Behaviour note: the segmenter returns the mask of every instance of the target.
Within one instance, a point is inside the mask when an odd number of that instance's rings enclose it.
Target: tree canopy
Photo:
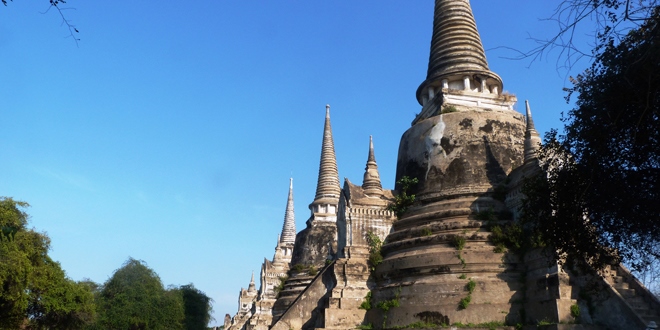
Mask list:
[[[578,95],[575,107],[562,119],[565,123],[563,135],[551,130],[539,155],[547,177],[537,177],[526,184],[523,220],[560,254],[566,254],[584,258],[596,266],[622,259],[635,269],[640,269],[653,259],[660,257],[660,227],[655,224],[660,214],[660,9],[656,6],[646,20],[620,40],[603,34],[602,49],[596,50],[595,60],[589,69],[572,80],[575,85],[567,91]],[[621,4],[626,1],[608,1]]]
[[[58,263],[52,260],[48,255],[50,240],[46,235],[27,228],[28,216],[24,209],[29,206],[26,202],[15,201],[10,198],[0,198],[0,328],[5,329],[25,328],[30,329],[45,329],[49,328],[66,329],[79,329],[94,318],[94,302],[91,290],[88,286],[75,282],[68,278]]]
[[[92,282],[87,285],[96,286],[96,298],[98,309],[98,320],[87,328],[92,329],[186,329],[191,330],[206,329],[211,317],[211,299],[191,284],[179,287],[173,286],[166,289],[155,271],[150,268],[142,261],[130,258],[102,286],[98,286]]]
[[[175,291],[166,290],[157,274],[141,261],[129,258],[124,265],[113,274],[103,286],[98,298],[99,314],[99,325],[104,329],[183,329],[184,310],[182,296]]]

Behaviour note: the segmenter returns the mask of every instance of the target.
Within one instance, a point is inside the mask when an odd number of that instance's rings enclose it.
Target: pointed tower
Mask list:
[[[283,225],[281,234],[278,234],[278,241],[274,258],[273,259],[273,263],[279,267],[285,267],[288,269],[293,252],[296,234],[294,209],[293,194],[293,179],[290,177],[290,183]]]
[[[537,158],[537,154],[540,148],[541,143],[541,139],[539,134],[535,128],[529,104],[529,103],[526,99],[525,103],[526,107],[526,128],[524,146],[524,158],[525,164]]]
[[[295,226],[294,201],[293,196],[293,178],[290,178],[290,183],[289,190],[284,218],[284,221],[281,234],[279,238],[279,243],[284,245],[289,244],[294,244],[295,242],[296,229]]]
[[[401,138],[397,164],[396,183],[403,178],[417,179],[418,183],[408,189],[407,194],[416,198],[394,224],[381,249],[383,261],[373,273],[378,288],[372,294],[372,300],[382,301],[399,297],[401,306],[370,320],[374,324],[388,323],[382,327],[403,326],[425,320],[419,315],[438,315],[437,323],[481,323],[505,319],[502,310],[507,311],[514,322],[522,305],[509,303],[516,300],[513,279],[520,275],[516,263],[502,258],[488,240],[489,234],[485,213],[497,215],[497,221],[513,220],[500,191],[506,188],[508,176],[513,169],[524,163],[525,116],[513,110],[515,97],[501,94],[502,80],[489,68],[468,0],[436,0],[431,48],[427,76],[417,91],[417,98],[423,109]],[[479,288],[488,288],[487,298],[475,294],[467,310],[458,307],[465,295],[458,294],[466,284],[465,278],[472,278]],[[457,247],[458,240],[465,243]],[[400,195],[402,187],[396,186]]]
[[[323,135],[321,154],[317,187],[314,201],[309,206],[313,216],[313,220],[329,220],[333,221],[336,220],[336,209],[339,199],[341,190],[339,182],[337,166],[334,147],[330,117],[330,105],[326,105],[326,112]]]
[[[336,231],[337,211],[341,190],[339,183],[330,116],[330,105],[326,105],[326,109],[317,187],[315,198],[309,206],[312,216],[306,221],[307,227],[296,235],[295,246],[291,263],[293,265],[299,264],[323,266],[329,251],[327,243],[331,243],[333,247],[332,251],[336,251]]]
[[[463,108],[477,105],[482,108],[492,110],[513,110],[512,106],[515,102],[515,97],[511,95],[501,95],[503,86],[502,79],[489,69],[484,50],[472,11],[468,0],[436,0],[435,5],[435,12],[431,45],[427,76],[417,89],[416,98],[423,108],[412,124],[445,111],[465,110]]]
[[[374,153],[373,140],[372,136],[370,136],[370,141],[368,158],[365,170],[362,187],[365,193],[369,196],[381,196],[383,193],[381,182],[375,157]]]
[[[254,293],[256,292],[256,288],[254,278],[254,272],[252,272],[251,279],[249,284],[248,291],[250,293]]]

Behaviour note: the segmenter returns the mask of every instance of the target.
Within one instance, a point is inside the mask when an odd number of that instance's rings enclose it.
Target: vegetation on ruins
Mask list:
[[[454,235],[452,239],[452,245],[459,251],[463,250],[464,247],[466,243],[466,238],[462,236],[458,235]]]
[[[398,287],[394,298],[387,300],[379,302],[376,304],[376,308],[380,309],[383,313],[383,317],[382,328],[385,328],[388,316],[387,313],[391,308],[399,307],[400,303],[399,298],[402,290],[401,287]]]
[[[407,176],[403,176],[403,177],[395,183],[399,186],[399,193],[395,197],[394,202],[388,205],[387,209],[395,213],[398,219],[400,219],[410,206],[414,205],[415,199],[415,194],[409,194],[409,191],[412,186],[416,185],[419,181],[417,178],[411,178]]]
[[[469,305],[471,301],[471,297],[476,287],[476,282],[471,279],[470,279],[466,285],[465,286],[465,290],[468,291],[468,295],[460,300],[458,305],[459,309],[466,309]]]
[[[372,292],[370,290],[366,295],[363,301],[359,307],[360,309],[369,310],[372,308],[371,303]]]
[[[369,230],[366,235],[367,244],[369,245],[369,257],[368,262],[370,271],[375,271],[376,266],[383,262],[383,257],[381,253],[382,246],[382,242],[380,238],[375,234]]]
[[[318,274],[318,270],[314,265],[302,264],[295,264],[289,271],[289,275],[291,275],[297,273],[306,273],[310,276],[315,276]],[[328,265],[329,264],[326,259],[326,265]]]
[[[522,215],[525,230],[537,234],[542,241],[552,246],[557,258],[562,255],[586,261],[598,268],[621,259],[635,270],[642,270],[652,261],[660,257],[660,228],[655,223],[660,210],[660,103],[660,8],[655,0],[637,2],[613,0],[601,3],[592,10],[613,14],[602,17],[604,26],[597,35],[597,45],[593,52],[594,61],[589,69],[572,79],[573,87],[568,89],[567,99],[574,93],[578,95],[575,106],[563,119],[565,124],[563,135],[554,130],[547,134],[539,156],[547,177],[530,178],[522,191],[526,196],[522,209],[531,210]],[[624,19],[629,24],[640,24],[623,35],[616,28]],[[616,13],[620,6],[625,6],[625,16]]]
[[[277,295],[278,294],[284,289],[285,284],[288,279],[288,276],[283,276],[278,278],[279,280],[278,286],[274,287],[274,291]]]
[[[455,106],[451,105],[445,105],[442,107],[441,114],[443,114],[457,112],[458,112],[458,110]]]
[[[47,235],[27,228],[28,215],[24,210],[29,206],[27,203],[4,197],[0,200],[0,280],[0,329],[36,328],[78,329],[95,318],[95,306],[92,291],[88,285],[69,279],[58,263],[49,257],[50,241]]]
[[[580,305],[574,304],[570,306],[570,312],[572,317],[574,318],[578,318],[580,315],[580,310],[579,306]]]

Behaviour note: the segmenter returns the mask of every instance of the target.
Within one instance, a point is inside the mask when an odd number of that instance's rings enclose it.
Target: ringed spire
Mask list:
[[[378,196],[383,194],[382,187],[377,164],[374,153],[373,139],[371,135],[370,137],[369,150],[367,164],[366,164],[362,187],[367,195],[378,195]]]
[[[526,127],[524,145],[524,162],[526,163],[537,158],[537,154],[540,148],[541,143],[541,139],[539,133],[535,128],[531,112],[530,106],[528,100],[525,101],[526,109]]]
[[[290,178],[290,183],[288,196],[283,225],[281,234],[279,238],[279,244],[294,244],[296,235],[295,220],[294,208],[293,191],[293,178]]]
[[[419,87],[416,94],[419,103],[423,105],[441,89],[453,89],[475,91],[496,94],[500,94],[502,90],[502,81],[500,77],[489,69],[485,53],[472,11],[469,0],[436,0],[434,13],[433,30],[427,76],[425,80]]]
[[[333,139],[330,118],[330,104],[326,105],[326,114],[325,119],[321,154],[318,179],[315,198],[309,207],[313,209],[313,205],[331,204],[335,205],[338,204],[341,190],[340,186],[337,166]]]

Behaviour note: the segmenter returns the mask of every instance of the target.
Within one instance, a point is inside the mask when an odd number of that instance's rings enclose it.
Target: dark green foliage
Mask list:
[[[18,329],[24,327],[32,329],[79,329],[93,321],[95,316],[92,290],[89,286],[70,280],[57,262],[53,261],[48,255],[50,240],[46,235],[27,228],[28,215],[23,210],[29,204],[8,198],[0,198],[0,279],[0,329]]]
[[[372,308],[371,303],[372,292],[370,290],[365,297],[364,300],[359,307],[360,309],[369,310]]]
[[[377,265],[379,265],[383,260],[382,253],[381,255],[382,242],[379,237],[375,234],[371,232],[367,232],[366,240],[369,246],[369,250],[370,254],[368,260],[370,271],[374,271]]]
[[[428,228],[425,228],[421,230],[421,235],[424,236],[430,236],[432,235],[432,231]]]
[[[466,243],[466,238],[462,236],[457,235],[452,237],[452,244],[456,249],[460,251],[463,250],[464,247]]]
[[[570,312],[572,317],[574,318],[578,318],[580,314],[580,309],[578,305],[576,304],[574,304],[570,306]]]
[[[277,293],[281,292],[284,288],[284,287],[286,280],[287,282],[288,276],[282,276],[284,277],[279,277],[279,281],[280,281],[278,285],[274,289],[275,293]]]
[[[466,309],[469,305],[471,301],[471,297],[469,294],[468,296],[460,300],[459,305],[459,309]]]
[[[476,282],[471,279],[470,279],[468,283],[466,285],[466,289],[469,293],[471,295],[474,291],[476,287]]]
[[[547,177],[533,178],[526,186],[527,199],[523,202],[523,210],[535,210],[524,215],[526,221],[534,224],[544,241],[555,247],[559,255],[565,253],[577,260],[588,260],[593,266],[600,267],[622,257],[634,269],[640,269],[652,259],[660,256],[660,226],[655,225],[660,209],[660,103],[660,10],[653,5],[646,21],[628,33],[620,42],[606,34],[600,35],[595,61],[590,69],[573,79],[574,86],[567,91],[578,94],[576,107],[563,118],[565,135],[558,135],[556,131],[547,134],[540,156]]]
[[[289,271],[289,275],[296,273],[302,273],[304,272],[311,276],[315,276],[318,272],[318,271],[315,266],[311,265],[301,264],[295,264]],[[326,261],[326,265],[329,264],[327,259]],[[332,262],[330,259],[330,263]]]
[[[488,230],[492,233],[489,237],[490,240],[495,246],[494,252],[499,253],[503,253],[508,249],[515,253],[523,253],[530,248],[539,246],[534,242],[533,237],[523,232],[522,224],[516,223],[506,223],[503,227],[498,225],[491,226]]]
[[[446,105],[442,107],[441,114],[451,113],[456,112],[458,112],[458,110],[455,106],[451,105]]]
[[[400,306],[400,303],[398,297],[397,297],[393,299],[380,302],[376,305],[377,308],[385,312],[389,311],[389,309]]]
[[[212,307],[211,303],[212,299],[203,292],[198,289],[191,283],[180,287],[178,289],[181,293],[183,299],[184,309],[184,326],[186,330],[203,330],[207,329],[208,324],[211,319]]]
[[[106,329],[183,329],[184,314],[184,303],[181,291],[177,290],[165,290],[158,275],[141,261],[130,258],[120,269],[116,270],[112,277],[106,282],[99,296],[99,327]]]
[[[399,193],[395,196],[395,200],[393,203],[389,204],[387,209],[394,212],[399,220],[410,206],[414,205],[415,198],[415,194],[409,194],[410,188],[414,186],[419,182],[417,178],[412,178],[412,179],[407,176],[403,176],[400,180],[397,181],[398,191]]]
[[[467,278],[466,274],[462,274],[457,278],[462,279],[466,279]]]
[[[466,268],[466,261],[462,256],[460,250],[457,254],[457,256],[462,266],[462,268]]]

